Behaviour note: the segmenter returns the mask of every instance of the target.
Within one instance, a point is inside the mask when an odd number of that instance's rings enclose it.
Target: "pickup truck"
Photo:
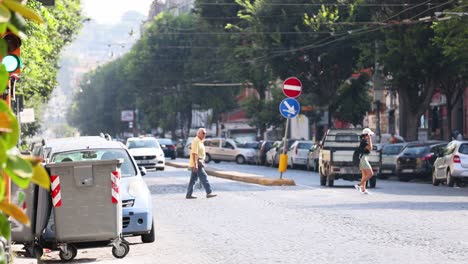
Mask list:
[[[358,167],[353,164],[352,160],[354,150],[360,145],[360,135],[363,129],[329,129],[324,136],[320,144],[319,161],[319,167],[320,183],[323,187],[327,185],[330,187],[334,186],[334,180],[341,179],[352,181],[361,180],[361,173]],[[374,172],[374,176],[369,181],[368,183],[372,189],[376,186],[376,175],[379,170],[381,162],[381,154],[374,149],[369,155],[368,158]]]

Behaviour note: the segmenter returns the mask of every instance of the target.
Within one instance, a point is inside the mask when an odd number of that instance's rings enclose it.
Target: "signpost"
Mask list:
[[[286,96],[290,98],[295,98],[299,96],[301,94],[302,90],[302,84],[300,80],[298,78],[294,77],[289,77],[291,78],[286,79],[283,84],[283,92],[285,95]]]
[[[282,116],[288,119],[296,117],[298,115],[300,108],[299,102],[296,99],[292,98],[284,98],[280,104],[279,109]]]
[[[285,80],[282,87],[284,95],[289,98],[286,98],[280,103],[279,108],[281,115],[287,119],[286,122],[285,132],[283,146],[283,152],[280,156],[279,164],[278,169],[280,173],[280,179],[282,179],[282,174],[286,171],[287,165],[287,153],[286,155],[287,147],[287,132],[289,128],[289,119],[296,117],[299,113],[300,109],[300,105],[298,101],[294,99],[300,95],[302,91],[302,83],[298,78],[294,77],[290,77]]]

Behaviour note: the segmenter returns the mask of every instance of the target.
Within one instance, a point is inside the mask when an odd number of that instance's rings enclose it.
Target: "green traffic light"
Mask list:
[[[2,64],[5,65],[6,70],[11,73],[12,72],[16,71],[21,65],[21,60],[18,56],[14,55],[6,55],[2,60]]]

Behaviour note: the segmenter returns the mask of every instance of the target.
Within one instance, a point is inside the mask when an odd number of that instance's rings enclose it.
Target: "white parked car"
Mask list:
[[[441,153],[436,153],[437,157],[434,163],[433,168],[432,183],[436,186],[442,182],[446,182],[449,187],[453,187],[457,182],[457,184],[462,181],[468,181],[468,141],[462,141],[454,140],[449,143],[442,151]]]
[[[319,163],[319,161],[320,147],[318,143],[316,143],[312,145],[312,146],[309,150],[308,157],[307,155],[307,160],[306,169],[309,170],[318,171]]]
[[[288,165],[292,168],[294,168],[298,166],[306,166],[307,164],[309,151],[315,143],[312,141],[305,141],[299,140],[293,143],[287,152],[288,158]]]
[[[208,138],[210,139],[205,139],[204,143],[206,152],[205,162],[208,163],[212,160],[217,163],[221,161],[235,161],[239,164],[243,164],[247,162],[251,163],[255,162],[256,158],[256,153],[254,149],[246,148],[241,148],[237,147],[235,141],[231,139],[221,138]]]
[[[183,155],[184,158],[188,158],[190,157],[191,145],[194,138],[195,137],[191,137],[187,138],[187,140],[183,150],[184,154]]]
[[[161,147],[156,138],[152,137],[133,137],[127,139],[126,145],[130,153],[136,161],[138,165],[147,168],[145,169],[150,169],[165,170],[165,158],[164,153]]]
[[[271,149],[267,152],[266,157],[266,163],[269,164],[273,167],[277,167],[279,165],[279,161],[280,155],[284,153],[283,141],[278,141],[273,144],[273,145]],[[296,139],[287,139],[287,143],[286,150],[287,150],[295,143]],[[289,165],[289,160],[288,163]]]

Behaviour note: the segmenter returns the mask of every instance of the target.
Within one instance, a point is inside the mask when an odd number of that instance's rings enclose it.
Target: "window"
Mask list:
[[[87,150],[79,150],[67,152],[59,153],[55,154],[52,158],[52,162],[61,162],[80,161],[101,160],[124,159],[121,167],[121,173],[122,177],[127,177],[136,176],[137,172],[135,167],[129,156],[129,155],[125,149],[91,149]]]
[[[382,154],[391,155],[395,155],[399,154],[403,147],[402,145],[385,145],[382,151]]]
[[[231,143],[227,141],[223,141],[223,145],[222,147],[224,148],[233,149],[235,148]]]
[[[205,141],[205,146],[215,147],[219,147],[220,141],[217,139],[212,139],[214,140],[209,140]]]
[[[468,156],[468,144],[464,144],[466,143],[462,144],[461,144],[458,151],[459,151],[459,153],[463,154],[467,154]]]
[[[418,156],[424,154],[429,153],[429,147],[425,146],[409,146],[411,147],[407,147],[403,152],[403,154],[415,155]]]
[[[314,143],[310,143],[302,142],[304,143],[299,143],[298,145],[298,149],[305,149],[309,150],[308,149],[312,148],[313,144]]]
[[[335,142],[360,142],[359,135],[355,134],[336,134],[335,137]]]
[[[157,140],[153,139],[142,139],[140,140],[133,140],[128,142],[128,146],[126,146],[130,149],[137,148],[160,148],[160,146]]]

